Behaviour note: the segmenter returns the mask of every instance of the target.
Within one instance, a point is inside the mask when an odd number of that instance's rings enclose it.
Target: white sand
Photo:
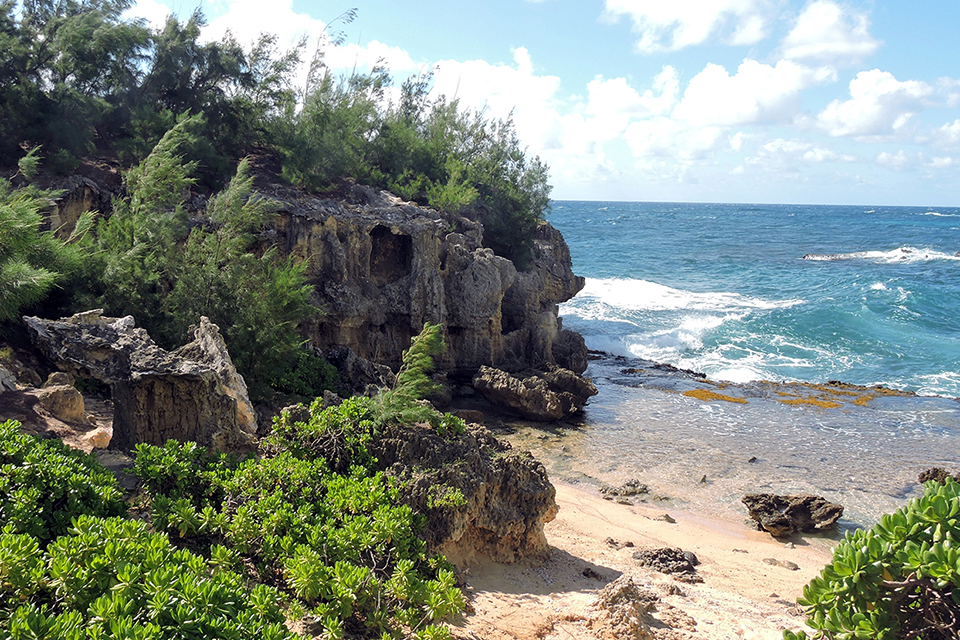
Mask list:
[[[794,548],[742,523],[703,518],[692,513],[649,506],[628,506],[604,500],[595,492],[574,486],[557,484],[557,500],[560,510],[556,520],[546,525],[546,535],[553,551],[549,560],[541,566],[484,563],[467,568],[465,575],[473,611],[461,622],[455,634],[462,638],[544,640],[567,638],[604,638],[602,630],[590,628],[590,619],[597,616],[592,605],[603,586],[625,573],[661,598],[651,630],[654,638],[781,639],[783,627],[797,629],[804,623],[795,603],[804,586],[831,558],[822,541],[810,545],[803,538],[793,538]],[[704,583],[690,585],[638,564],[632,554],[640,548],[676,547],[695,553],[701,563],[696,569]],[[762,562],[767,558],[795,563],[800,569],[792,570]],[[666,512],[677,522],[656,520]],[[617,547],[607,542],[608,537],[618,541]]]

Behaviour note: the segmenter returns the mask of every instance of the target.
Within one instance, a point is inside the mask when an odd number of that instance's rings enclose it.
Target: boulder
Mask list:
[[[538,370],[528,370],[516,375],[482,365],[473,379],[473,385],[482,396],[494,405],[510,409],[531,420],[546,422],[570,417],[580,412],[590,397],[597,394],[597,389],[590,381],[569,370],[548,363]]]
[[[169,352],[157,346],[144,329],[136,328],[133,317],[115,318],[102,317],[102,310],[94,310],[58,320],[23,317],[32,340],[51,361],[79,376],[95,378],[110,385],[115,409],[111,447],[130,450],[138,443],[162,445],[169,439],[193,441],[215,450],[227,452],[249,451],[255,447],[256,417],[243,380],[233,365],[217,326],[203,316],[194,332],[194,341],[174,352]]]
[[[7,391],[15,391],[17,388],[17,380],[13,373],[8,370],[7,368],[0,366],[0,393]]]
[[[77,422],[85,420],[85,409],[84,400],[79,391],[72,386],[66,385],[46,386],[37,392],[38,404],[53,417],[64,422]]]
[[[614,640],[628,639],[641,640],[658,637],[651,631],[651,626],[665,627],[650,614],[655,611],[660,600],[657,595],[645,589],[634,581],[632,577],[622,575],[606,586],[599,594],[595,607],[598,611],[598,615],[591,619],[589,624],[598,638]]]
[[[757,523],[758,530],[767,531],[775,537],[785,537],[797,532],[815,532],[833,527],[843,512],[843,506],[828,501],[823,497],[804,494],[782,496],[764,493],[765,494],[747,494],[742,500],[749,512],[750,517]]]
[[[553,485],[549,481],[544,467],[527,452],[513,450],[510,445],[497,439],[483,426],[469,425],[466,432],[452,439],[441,438],[433,429],[422,427],[388,427],[382,437],[369,445],[369,450],[383,470],[405,480],[404,500],[415,510],[426,514],[427,520],[424,536],[429,548],[444,555],[454,563],[464,567],[479,556],[498,562],[514,562],[523,559],[544,560],[550,553],[543,529],[544,524],[553,520],[558,512]]]

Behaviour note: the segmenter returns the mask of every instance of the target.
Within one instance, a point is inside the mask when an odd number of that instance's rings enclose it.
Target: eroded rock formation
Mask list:
[[[57,365],[80,376],[96,378],[110,385],[115,407],[112,448],[130,449],[140,442],[161,445],[168,439],[192,441],[219,451],[246,451],[255,447],[256,420],[243,379],[237,374],[217,327],[203,317],[195,331],[195,340],[174,352],[167,352],[156,345],[145,330],[136,328],[132,317],[104,318],[100,309],[58,320],[46,320],[34,317],[24,317],[34,343]]]
[[[765,530],[775,537],[785,537],[797,532],[813,532],[833,527],[843,512],[843,506],[828,501],[823,497],[804,494],[782,496],[774,494],[747,494],[742,500],[749,512],[750,516],[757,524],[759,530]]]
[[[558,508],[555,499],[555,489],[548,479],[544,466],[525,451],[513,451],[509,444],[496,439],[485,427],[470,424],[466,433],[448,441],[426,427],[389,427],[383,437],[369,445],[371,453],[388,473],[399,475],[407,481],[403,497],[412,508],[427,515],[428,521],[424,536],[430,548],[444,555],[454,563],[464,565],[480,555],[498,562],[512,562],[522,559],[544,559],[549,552],[543,526],[555,518]],[[462,504],[456,498],[459,491],[463,498]]]
[[[447,349],[439,368],[467,380],[484,364],[513,372],[541,363],[553,363],[579,374],[586,368],[586,349],[579,335],[562,329],[557,317],[558,304],[572,298],[583,286],[583,279],[572,273],[569,251],[560,233],[548,224],[541,224],[534,237],[532,262],[527,270],[519,271],[512,262],[483,247],[482,226],[463,217],[446,215],[408,203],[386,192],[354,185],[348,188],[343,199],[318,199],[283,185],[259,183],[257,188],[278,202],[279,213],[273,228],[262,236],[262,241],[307,262],[307,277],[315,289],[316,303],[324,312],[307,329],[307,336],[322,350],[348,346],[362,360],[385,364],[397,370],[403,351],[426,322],[443,324]]]
[[[528,370],[516,375],[482,365],[473,379],[473,386],[492,404],[514,410],[527,419],[538,421],[552,421],[568,417],[580,412],[590,397],[597,394],[597,389],[592,383],[569,370],[547,363],[538,370]]]

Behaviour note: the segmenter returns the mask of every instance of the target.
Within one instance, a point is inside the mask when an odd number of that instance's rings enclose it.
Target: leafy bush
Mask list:
[[[450,415],[443,417],[421,398],[433,388],[427,376],[434,355],[442,348],[439,327],[428,325],[407,351],[396,388],[381,392],[376,398],[356,397],[324,410],[320,399],[314,402],[305,421],[286,413],[274,421],[274,430],[263,446],[263,457],[234,464],[219,462],[195,444],[170,442],[163,448],[139,445],[134,469],[147,489],[153,525],[181,544],[203,550],[220,544],[241,558],[257,581],[280,585],[317,619],[329,638],[355,634],[444,638],[450,635],[440,622],[462,611],[466,603],[445,560],[428,557],[420,533],[424,520],[402,501],[400,482],[375,470],[376,461],[366,448],[385,425],[422,415],[454,432],[463,423]],[[465,500],[462,493],[448,486],[434,496],[433,507],[455,506]]]
[[[125,497],[114,476],[100,465],[95,458],[68,447],[57,440],[44,440],[19,433],[20,424],[15,421],[0,422],[0,519],[12,533],[29,535],[44,546],[53,539],[65,533],[75,518],[84,515],[108,517],[123,515],[126,511]]]
[[[292,640],[295,636],[285,628],[279,592],[262,584],[248,589],[243,576],[223,567],[224,548],[213,549],[209,560],[185,550],[173,548],[165,535],[149,532],[143,522],[114,518],[104,519],[81,515],[68,535],[57,538],[42,555],[34,537],[15,533],[10,525],[0,534],[0,637],[80,640],[84,638],[136,639],[225,638],[256,640]]]
[[[805,589],[799,603],[806,609],[808,625],[816,630],[813,637],[831,640],[918,638],[933,640],[956,638],[960,631],[960,485],[949,476],[942,484],[932,481],[925,483],[925,494],[892,514],[885,515],[872,529],[851,531],[835,549],[833,560]],[[807,638],[806,632],[784,631],[785,640],[801,640]]]

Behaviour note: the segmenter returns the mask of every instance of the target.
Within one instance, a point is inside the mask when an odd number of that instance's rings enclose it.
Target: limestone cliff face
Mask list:
[[[557,317],[558,304],[571,298],[583,287],[584,279],[572,273],[570,254],[560,232],[544,222],[535,235],[532,265],[520,272],[512,262],[482,247],[482,226],[463,218],[447,216],[403,201],[386,192],[359,186],[348,187],[345,199],[319,199],[276,185],[262,190],[281,204],[277,222],[263,240],[277,245],[281,252],[306,261],[308,281],[315,287],[316,303],[324,312],[306,331],[317,348],[348,347],[365,359],[398,367],[404,350],[426,322],[443,324],[448,348],[441,366],[447,373],[469,378],[484,364],[512,371],[548,361],[581,373],[586,365],[586,350],[578,334],[562,330]]]

